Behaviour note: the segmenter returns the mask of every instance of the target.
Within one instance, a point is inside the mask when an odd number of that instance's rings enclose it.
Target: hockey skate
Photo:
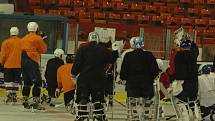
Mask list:
[[[111,106],[111,111],[113,107],[113,96],[111,95],[109,95],[107,100],[105,104],[105,111],[108,111]]]
[[[93,119],[93,121],[108,121],[105,116],[95,116]]]
[[[66,109],[67,111],[74,115],[76,114],[76,110],[74,105],[74,101],[72,99],[69,103],[68,105],[67,103]]]
[[[6,96],[5,103],[6,104],[10,103],[11,101],[12,103],[12,93],[8,93]]]
[[[78,117],[78,115],[74,121],[89,121],[89,118],[85,117]]]
[[[45,111],[45,109],[40,102],[40,98],[38,97],[34,97],[33,100],[34,102],[30,105],[33,113],[34,112],[37,110],[38,111]]]
[[[24,96],[23,99],[23,103],[22,104],[24,108],[24,110],[27,109],[27,110],[31,108],[31,107],[28,101],[28,97]]]

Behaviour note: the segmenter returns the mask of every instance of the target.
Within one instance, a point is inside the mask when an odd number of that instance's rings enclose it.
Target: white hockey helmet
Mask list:
[[[121,41],[117,41],[113,42],[112,46],[112,50],[119,50],[121,53],[122,48],[123,50],[124,44],[122,39]]]
[[[175,38],[174,43],[176,47],[180,47],[181,43],[182,42],[177,39],[176,40]]]
[[[178,29],[174,32],[175,38],[179,40],[179,41],[183,41],[183,40],[187,34],[183,28],[182,27]]]
[[[156,59],[156,61],[160,70],[164,71],[164,64],[162,60],[160,59]]]
[[[16,35],[20,34],[19,33],[19,29],[16,27],[11,27],[10,30],[10,34],[11,36]]]
[[[89,42],[93,42],[94,41],[98,43],[100,41],[99,36],[97,32],[90,32],[88,36],[88,40]]]
[[[39,26],[38,25],[36,22],[29,22],[27,26],[28,31],[31,32],[36,32],[37,31]]]
[[[144,47],[144,39],[141,37],[136,37],[134,41],[134,48],[136,48],[136,49]]]
[[[137,37],[132,37],[130,40],[130,44],[131,48],[135,48],[134,43],[134,42],[136,38]]]
[[[206,64],[203,64],[199,66],[198,73],[201,74],[210,74],[211,70],[212,72],[212,67],[210,65]]]
[[[58,48],[56,50],[55,48],[54,55],[56,57],[62,58],[63,54],[64,56],[64,51],[62,49]]]

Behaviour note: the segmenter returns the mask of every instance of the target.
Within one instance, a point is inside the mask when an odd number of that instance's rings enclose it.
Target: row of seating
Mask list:
[[[173,23],[171,22],[186,24],[193,24],[206,26],[209,25],[215,25],[215,20],[203,19],[188,17],[178,17],[180,16],[171,17],[170,15],[162,14],[160,16],[154,15],[146,15],[134,13],[113,13],[109,12],[109,13],[100,12],[96,12],[90,13],[92,12],[86,12],[83,10],[79,11],[61,10],[48,10],[48,14],[53,15],[63,15],[69,18],[76,19],[95,19],[106,20],[110,19],[119,20],[124,20],[143,21],[155,21],[166,22],[169,24]],[[34,13],[37,14],[41,15],[42,14],[46,14],[45,10],[41,9],[34,9]]]
[[[66,6],[70,5],[74,3],[81,3],[85,2],[90,3],[100,3],[108,1],[113,3],[116,2],[121,2],[125,1],[130,2],[142,2],[142,3],[144,2],[154,4],[168,4],[172,3],[170,4],[177,3],[178,4],[182,3],[186,3],[191,5],[208,4],[208,5],[215,4],[215,1],[213,0],[29,0],[29,4],[32,5],[46,4],[47,5],[51,4],[55,4],[59,6]]]
[[[213,20],[215,15],[215,8],[213,9],[209,8],[207,9],[199,7],[191,8],[185,8],[178,6],[178,3],[185,3],[198,6],[205,6],[205,3],[212,4],[214,0],[155,0],[141,0],[144,2],[131,2],[98,0],[29,0],[31,6],[33,10],[34,14],[38,14],[40,15],[44,14],[55,15],[60,15],[68,17],[71,20],[83,22],[95,22],[102,23],[111,22],[116,23],[139,24],[146,24],[165,25],[170,26],[168,25],[179,26],[185,26],[191,28],[195,27],[198,31],[203,31],[206,29],[210,30],[214,30],[215,24],[215,20]],[[57,9],[50,9],[40,5],[41,3],[49,5],[55,5],[62,6]],[[168,4],[172,4],[172,7],[169,7]],[[72,3],[74,6],[70,6]]]
[[[192,2],[191,1],[192,0],[180,0],[180,2],[177,1],[179,0],[169,0],[161,1],[163,0],[156,1],[158,0],[153,0],[153,2],[130,2],[118,1],[96,0],[29,0],[29,5],[32,6],[46,6],[51,7],[49,6],[56,7],[74,7],[72,6],[78,7],[97,8],[111,8],[116,9],[114,8],[129,9],[135,8],[142,9],[146,7],[144,6],[160,6],[175,7],[179,6],[185,8],[199,8],[197,9],[206,8],[212,8],[209,6],[215,7],[212,5],[215,5],[215,2],[209,2],[205,3],[204,0],[195,0]],[[190,1],[191,3],[193,4],[189,4]]]

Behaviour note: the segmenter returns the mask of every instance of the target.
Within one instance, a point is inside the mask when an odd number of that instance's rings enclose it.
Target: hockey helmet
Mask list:
[[[43,39],[44,40],[48,39],[47,38],[47,35],[44,33],[46,32],[40,31],[39,34]]]
[[[130,44],[131,48],[135,48],[134,43],[134,42],[136,38],[137,37],[132,37],[130,40]]]
[[[97,32],[90,32],[88,38],[89,43],[90,42],[94,41],[98,43],[100,41],[99,36]]]
[[[58,48],[56,50],[55,48],[54,55],[56,57],[62,58],[63,54],[64,56],[64,51],[62,49]]]
[[[36,22],[29,22],[27,26],[28,31],[31,32],[36,32],[37,31],[39,26],[38,25]]]
[[[72,54],[67,54],[66,59],[66,63],[73,63],[74,59],[74,55]]]
[[[199,68],[199,73],[202,74],[210,74],[210,73],[212,69],[212,67],[210,65],[206,64],[202,64]]]
[[[10,34],[11,36],[16,35],[20,34],[19,33],[19,29],[16,27],[11,27],[10,30]]]
[[[174,34],[176,39],[178,39],[178,41],[183,41],[183,40],[187,34],[183,28],[182,27],[178,29],[174,32]]]
[[[187,40],[185,41],[183,41],[180,43],[180,47],[186,49],[190,49],[192,45],[191,42],[192,41]]]
[[[140,48],[144,47],[144,39],[141,37],[136,37],[135,41],[134,39],[134,44],[135,48]]]

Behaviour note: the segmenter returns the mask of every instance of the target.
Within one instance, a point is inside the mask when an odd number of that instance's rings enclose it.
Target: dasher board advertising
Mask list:
[[[116,29],[114,28],[107,28],[99,27],[95,27],[95,32],[97,32],[101,40],[102,38],[104,41],[108,41],[111,40],[112,44],[115,40]]]

